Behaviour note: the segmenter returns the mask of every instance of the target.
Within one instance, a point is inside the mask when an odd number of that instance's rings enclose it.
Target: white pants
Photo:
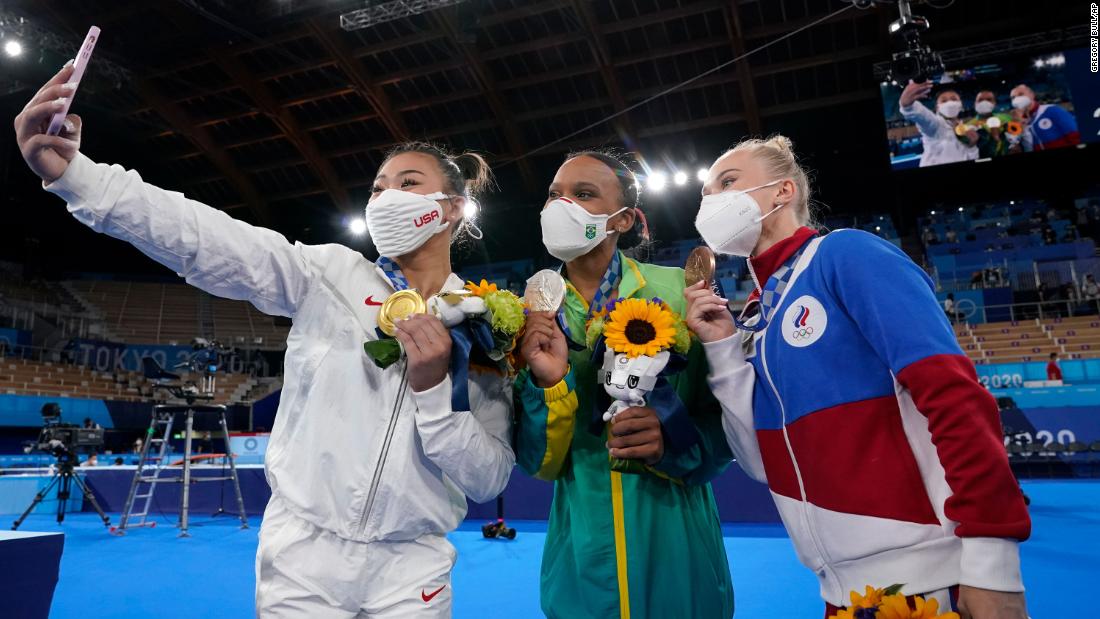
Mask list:
[[[450,575],[457,553],[444,536],[429,535],[410,541],[364,543],[347,540],[298,518],[289,512],[278,496],[273,496],[266,508],[260,531],[256,563],[256,609],[260,619],[383,619],[401,617],[451,618],[452,601]]]

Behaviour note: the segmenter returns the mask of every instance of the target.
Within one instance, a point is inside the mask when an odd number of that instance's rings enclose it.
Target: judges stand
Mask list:
[[[225,406],[211,404],[214,398],[217,371],[222,350],[217,344],[198,340],[193,345],[197,351],[190,360],[176,367],[186,367],[201,377],[199,383],[193,381],[183,382],[181,376],[164,370],[150,356],[142,359],[145,377],[154,382],[154,386],[165,391],[185,404],[163,404],[154,406],[150,425],[144,442],[119,525],[111,530],[119,535],[131,528],[155,526],[155,522],[147,520],[157,486],[164,483],[182,483],[178,525],[180,537],[189,537],[189,516],[191,484],[201,482],[232,482],[242,529],[248,528],[247,518],[234,459],[230,446]],[[229,470],[229,476],[192,476],[192,456],[193,430],[196,416],[217,418],[225,446],[225,456]],[[184,449],[180,475],[173,474],[176,469],[168,464],[169,450],[172,428],[178,416],[182,416],[184,423]]]

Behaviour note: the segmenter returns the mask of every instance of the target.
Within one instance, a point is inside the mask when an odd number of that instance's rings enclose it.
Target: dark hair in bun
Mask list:
[[[475,197],[492,186],[493,181],[491,169],[486,160],[479,154],[472,152],[466,152],[456,155],[452,154],[440,145],[424,141],[412,141],[396,145],[388,152],[382,165],[397,155],[413,152],[432,156],[437,162],[446,180],[444,190],[449,193],[466,197]]]
[[[566,156],[566,161],[583,156],[594,158],[606,165],[615,174],[621,188],[620,202],[621,206],[633,209],[640,209],[641,187],[635,174],[624,156],[611,149],[587,149],[573,152]],[[635,249],[651,240],[645,218],[641,215],[640,210],[636,210],[634,224],[630,229],[622,233],[618,241],[618,247],[623,250]]]

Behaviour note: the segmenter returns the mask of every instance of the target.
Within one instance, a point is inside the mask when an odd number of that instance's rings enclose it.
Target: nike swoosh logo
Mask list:
[[[365,300],[365,304],[369,306],[382,306],[383,304],[382,302],[378,302],[373,300],[373,295],[369,295]]]
[[[424,602],[427,603],[429,602],[447,586],[445,584],[438,589],[430,594],[425,594],[423,588],[421,595]]]

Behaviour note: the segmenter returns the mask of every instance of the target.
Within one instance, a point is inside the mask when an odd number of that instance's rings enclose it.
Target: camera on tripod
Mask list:
[[[104,443],[104,432],[102,428],[88,428],[70,424],[61,423],[61,409],[59,405],[53,402],[44,404],[40,411],[44,424],[40,432],[36,446],[37,450],[50,454],[60,459],[67,457],[71,458],[80,448],[93,449],[102,447]]]

